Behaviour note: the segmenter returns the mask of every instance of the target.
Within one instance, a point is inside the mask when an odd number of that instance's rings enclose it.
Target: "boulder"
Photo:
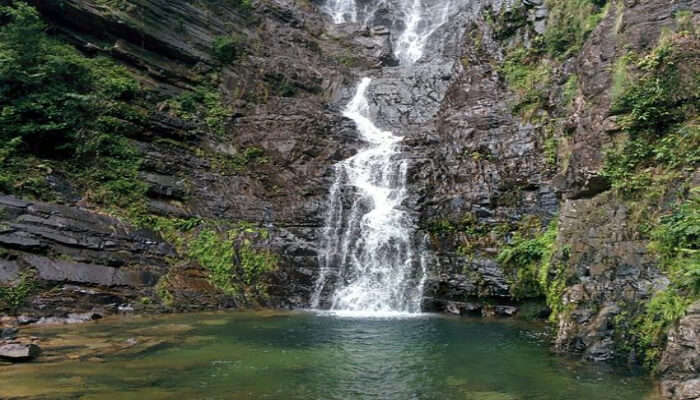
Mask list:
[[[0,346],[0,359],[12,362],[19,362],[32,360],[40,354],[41,350],[36,344],[25,344],[11,343]]]

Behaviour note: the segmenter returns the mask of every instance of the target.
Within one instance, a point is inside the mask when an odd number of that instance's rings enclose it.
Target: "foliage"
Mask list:
[[[616,64],[612,111],[624,133],[616,145],[607,151],[603,174],[626,199],[636,201],[634,207],[648,221],[640,223],[640,232],[651,240],[649,249],[657,255],[660,269],[671,280],[668,287],[655,293],[641,309],[631,309],[615,318],[623,347],[640,355],[649,368],[653,368],[658,361],[666,342],[668,332],[685,313],[688,305],[700,299],[700,258],[698,240],[700,232],[700,200],[696,189],[686,193],[683,182],[690,182],[700,160],[700,125],[697,114],[700,85],[698,62],[700,55],[696,33],[686,32],[664,35],[657,46],[643,58],[629,52]]]
[[[35,283],[33,274],[24,271],[13,284],[6,286],[0,286],[0,309],[5,309],[15,314],[31,294],[35,288]]]
[[[613,104],[611,111],[618,115],[619,125],[627,133],[628,139],[607,151],[605,164],[602,174],[609,179],[613,187],[628,195],[648,189],[658,176],[668,175],[672,170],[681,172],[686,168],[693,168],[700,160],[700,125],[697,116],[700,83],[697,66],[693,67],[693,60],[698,61],[700,55],[692,46],[688,51],[681,46],[689,39],[682,34],[665,39],[648,55],[636,63],[641,75],[632,83],[626,85]],[[684,63],[689,63],[690,71]]]
[[[568,107],[571,103],[577,95],[579,86],[577,74],[571,74],[564,85],[562,93],[562,100]]]
[[[615,321],[622,334],[621,340],[624,348],[636,351],[642,358],[646,366],[653,370],[665,346],[668,332],[684,316],[689,305],[700,299],[700,214],[700,194],[696,188],[686,200],[674,207],[672,211],[658,219],[656,226],[650,233],[651,238],[650,249],[659,256],[659,268],[668,276],[670,283],[668,287],[655,293],[649,301],[641,309],[621,314]]]
[[[550,79],[550,72],[551,68],[544,60],[539,57],[539,53],[534,49],[529,49],[522,47],[518,47],[508,52],[503,63],[500,68],[500,72],[502,73],[509,88],[515,91],[519,96],[519,101],[512,110],[516,113],[522,112],[527,115],[531,115],[534,110],[542,108],[547,102],[548,95],[545,88]]]
[[[229,294],[242,294],[265,295],[266,289],[263,278],[266,274],[277,269],[278,260],[277,256],[267,250],[257,248],[254,243],[254,239],[267,239],[268,233],[263,229],[257,228],[249,224],[241,224],[223,234],[210,229],[201,230],[197,236],[188,244],[188,255],[209,271],[209,278],[213,285]]]
[[[227,2],[233,6],[241,11],[248,12],[252,10],[253,4],[252,5],[252,0],[226,0]]]
[[[45,26],[36,10],[22,1],[14,1],[0,7],[0,19],[4,22],[0,27],[0,142],[0,161],[3,166],[0,176],[0,190],[42,198],[47,190],[44,176],[56,166],[61,165],[89,190],[87,197],[95,202],[123,207],[142,203],[145,187],[138,179],[139,156],[126,137],[137,132],[146,115],[138,108],[131,104],[140,91],[139,85],[125,69],[102,57],[88,58],[72,47],[46,34]]]
[[[550,11],[546,30],[543,35],[542,45],[544,49],[550,56],[563,59],[578,53],[586,39],[602,19],[606,12],[607,8],[606,4],[607,0],[547,0],[547,6]]]
[[[684,316],[687,308],[691,304],[691,300],[687,297],[678,293],[675,289],[671,288],[656,293],[646,305],[642,314],[638,317],[634,319],[632,333],[635,337],[636,341],[635,345],[641,350],[645,365],[652,369],[658,361],[666,342],[666,335],[668,331],[680,318]]]
[[[242,35],[232,34],[231,35],[219,36],[215,38],[212,49],[214,57],[223,64],[231,64],[242,55],[245,53],[245,39]]]
[[[550,263],[557,234],[557,222],[554,218],[550,224],[544,232],[531,233],[531,223],[526,223],[514,234],[510,243],[498,255],[497,259],[514,277],[511,283],[511,293],[516,299],[520,299],[543,296],[547,293],[549,278]],[[538,221],[536,218],[530,221]]]
[[[672,60],[673,53],[670,41],[663,41],[655,50],[641,60],[637,65],[645,74],[632,85],[627,88],[615,102],[610,110],[614,114],[624,114],[620,125],[634,135],[645,133],[652,133],[663,132],[671,125],[682,120],[684,116],[683,99],[679,98],[680,80],[679,72]]]
[[[86,58],[73,48],[50,37],[44,33],[45,27],[36,10],[23,2],[13,2],[11,6],[0,6],[0,16],[9,22],[0,27],[0,113],[0,138],[7,141],[19,136],[22,140],[23,149],[32,153],[52,157],[63,155],[69,157],[92,151],[100,143],[99,136],[114,133],[103,129],[108,121],[114,123],[122,117],[117,103],[133,97],[140,88],[124,68],[116,66],[105,58]]]
[[[177,117],[187,121],[204,121],[208,129],[212,132],[218,135],[224,135],[227,119],[232,113],[230,107],[224,104],[220,93],[214,89],[206,87],[200,87],[195,90],[184,92],[180,95],[166,101],[169,110]]]

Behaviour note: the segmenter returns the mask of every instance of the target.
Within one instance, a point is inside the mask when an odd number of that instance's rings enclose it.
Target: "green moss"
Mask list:
[[[156,294],[160,300],[161,303],[167,307],[173,306],[175,299],[170,289],[170,284],[168,279],[168,275],[163,275],[159,280],[155,286],[155,290]]]
[[[631,64],[635,63],[636,55],[633,51],[628,53],[618,58],[615,62],[613,69],[611,93],[611,98],[614,102],[619,98],[630,85],[631,78],[629,70]]]
[[[269,237],[269,231],[250,223],[240,222],[232,226],[224,221],[215,221],[194,217],[185,219],[148,216],[140,220],[140,225],[148,227],[161,234],[166,240],[174,245],[178,253],[190,260],[195,261],[208,271],[209,280],[213,285],[227,294],[250,296],[255,300],[267,296],[266,276],[277,268],[279,261],[278,255],[258,245]],[[169,287],[166,279],[162,284],[164,290]],[[163,299],[168,294],[158,295]]]
[[[506,56],[500,70],[509,88],[517,93],[520,100],[513,106],[513,112],[528,116],[532,115],[534,111],[541,108],[546,105],[548,96],[546,88],[549,83],[551,67],[546,61],[540,58],[536,50],[518,47],[509,51]]]
[[[657,256],[659,268],[670,280],[669,287],[656,293],[644,306],[626,305],[627,311],[616,318],[621,348],[637,353],[649,368],[654,368],[666,344],[667,334],[685,313],[688,305],[700,299],[700,257],[698,243],[700,232],[700,202],[697,189],[686,191],[684,187],[692,186],[692,176],[700,160],[700,126],[697,116],[700,83],[698,66],[697,35],[685,32],[663,36],[659,43],[648,55],[635,59],[634,68],[627,68],[632,76],[616,98],[612,107],[625,134],[617,145],[607,152],[603,173],[622,194],[635,212],[640,234],[650,239],[650,251]]]
[[[487,21],[493,30],[494,38],[498,40],[504,40],[513,36],[520,29],[528,25],[528,9],[522,4],[516,3],[515,7],[505,7],[498,13],[490,13]]]
[[[578,94],[578,90],[579,86],[578,81],[578,76],[575,74],[571,74],[564,85],[562,93],[562,99],[565,105],[569,106]]]

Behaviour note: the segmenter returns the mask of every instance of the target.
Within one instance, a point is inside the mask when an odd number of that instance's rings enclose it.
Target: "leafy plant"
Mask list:
[[[14,314],[16,314],[18,310],[35,289],[35,283],[33,274],[29,272],[23,272],[15,281],[14,283],[7,286],[0,286],[0,308],[5,309]]]
[[[193,91],[184,92],[180,95],[165,102],[168,107],[170,112],[179,118],[188,121],[203,121],[208,129],[212,132],[218,135],[223,135],[225,131],[227,119],[232,113],[230,107],[224,103],[219,92],[212,88],[202,86]]]
[[[543,47],[550,56],[563,59],[575,54],[579,51],[587,37],[599,23],[605,14],[607,9],[606,4],[608,0],[548,0],[547,5],[550,12],[546,31],[543,35]]]
[[[562,296],[567,286],[566,262],[569,257],[569,248],[565,246],[557,250],[556,241],[558,231],[556,218],[552,220],[543,232],[539,227],[539,221],[536,217],[523,222],[520,228],[514,235],[511,241],[499,254],[497,259],[511,275],[510,288],[512,295],[517,299],[521,300],[531,298],[544,297],[551,312],[550,319],[555,320],[566,310],[562,300]],[[558,252],[556,258],[554,251]]]
[[[214,57],[223,64],[230,64],[245,53],[245,44],[246,40],[243,36],[236,34],[230,34],[232,35],[220,36],[215,38],[212,49]]]
[[[268,232],[248,224],[243,224],[238,227],[222,234],[212,230],[202,230],[188,246],[188,255],[197,261],[209,271],[209,278],[213,285],[229,294],[244,294],[265,295],[266,287],[263,279],[266,274],[277,269],[278,259],[272,252],[258,248],[254,245],[253,237],[264,239],[267,238]]]

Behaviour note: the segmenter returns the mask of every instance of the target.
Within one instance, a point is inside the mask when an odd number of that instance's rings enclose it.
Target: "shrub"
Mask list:
[[[231,64],[245,52],[245,39],[242,35],[235,34],[216,37],[213,44],[213,54],[216,59],[223,64]]]
[[[140,87],[127,70],[102,57],[88,58],[72,47],[46,34],[46,27],[36,10],[23,1],[12,1],[0,7],[0,90],[0,141],[6,143],[0,150],[3,170],[0,174],[0,190],[21,194],[31,194],[41,198],[45,190],[44,175],[58,162],[65,161],[61,166],[88,189],[87,197],[109,206],[130,207],[143,201],[146,186],[138,180],[139,155],[126,137],[135,133],[146,118],[143,111],[130,104],[140,92]]]
[[[230,107],[224,104],[220,93],[212,88],[204,87],[200,87],[195,90],[186,92],[174,98],[167,100],[166,104],[169,106],[171,112],[179,118],[189,121],[203,121],[210,132],[219,135],[223,135],[225,131],[227,119],[232,113]]]
[[[554,218],[545,231],[536,233],[528,232],[529,229],[521,229],[515,233],[510,243],[499,252],[497,259],[513,277],[511,284],[511,293],[517,299],[521,299],[542,296],[548,294],[550,265],[557,233],[557,222]],[[548,302],[556,300],[548,298]]]
[[[697,164],[700,159],[700,126],[697,118],[699,83],[697,76],[698,72],[697,63],[700,56],[693,45],[687,47],[688,36],[677,35],[665,39],[648,55],[635,63],[639,73],[637,79],[621,88],[611,108],[611,112],[618,115],[621,127],[629,137],[619,145],[608,150],[602,175],[608,178],[614,187],[629,195],[647,189],[657,177],[676,171],[680,172]]]
[[[252,237],[263,239],[267,238],[267,231],[244,224],[223,234],[210,230],[202,230],[188,246],[188,254],[209,271],[209,278],[214,286],[229,294],[251,294],[261,296],[266,294],[266,286],[264,280],[266,274],[277,269],[278,259],[272,252],[258,248],[254,245]]]
[[[17,312],[20,307],[24,304],[26,300],[31,294],[35,288],[34,275],[28,272],[23,272],[14,283],[7,286],[0,286],[0,309],[5,309],[14,314]]]
[[[547,5],[550,11],[547,28],[544,34],[542,43],[544,48],[550,56],[562,59],[577,54],[588,36],[598,24],[606,13],[606,7],[607,0],[548,0]]]

